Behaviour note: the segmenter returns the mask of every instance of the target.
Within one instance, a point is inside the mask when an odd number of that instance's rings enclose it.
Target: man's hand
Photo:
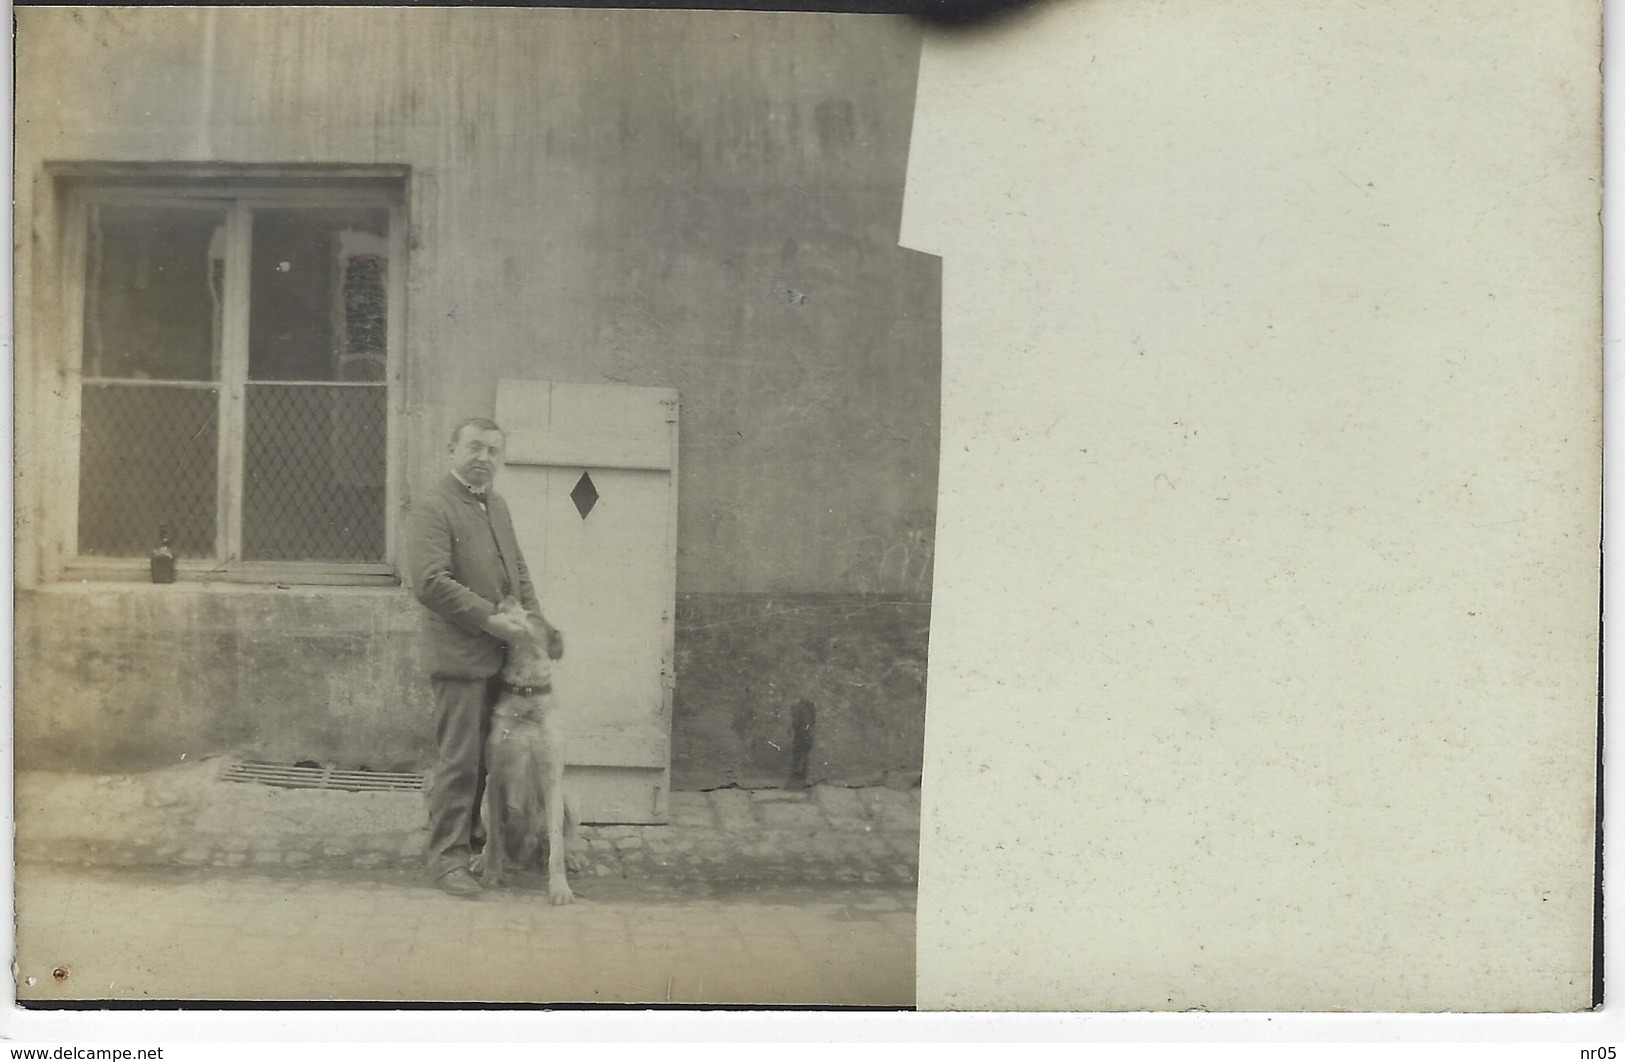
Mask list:
[[[564,646],[562,634],[558,629],[550,627],[547,642],[547,654],[551,660],[557,661],[562,658],[564,651]]]
[[[507,613],[496,612],[483,623],[485,631],[505,643],[529,636],[530,632],[522,618]]]

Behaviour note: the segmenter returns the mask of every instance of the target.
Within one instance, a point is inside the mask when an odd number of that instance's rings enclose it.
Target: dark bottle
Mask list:
[[[151,570],[151,582],[156,583],[173,583],[175,579],[175,557],[169,543],[169,529],[167,524],[161,524],[159,529],[160,533],[160,544],[151,554],[150,564]]]

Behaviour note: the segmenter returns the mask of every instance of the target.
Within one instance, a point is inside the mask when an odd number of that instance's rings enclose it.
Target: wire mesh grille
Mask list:
[[[82,391],[78,547],[83,556],[146,557],[157,544],[160,523],[171,528],[171,548],[179,557],[211,557],[215,551],[217,475],[217,391],[212,388],[190,388],[162,384],[85,384]]]
[[[243,514],[243,555],[246,560],[376,562],[384,560],[387,417],[387,390],[380,386],[251,384],[247,387]]]

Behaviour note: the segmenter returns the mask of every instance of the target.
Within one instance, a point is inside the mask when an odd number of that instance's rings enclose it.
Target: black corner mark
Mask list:
[[[949,29],[971,29],[997,21],[1023,8],[1034,6],[1040,0],[907,0],[906,9],[913,17],[931,26]]]

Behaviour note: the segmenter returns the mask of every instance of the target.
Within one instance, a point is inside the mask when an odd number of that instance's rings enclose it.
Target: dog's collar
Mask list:
[[[516,685],[503,680],[499,680],[499,689],[523,697],[533,697],[547,694],[551,692],[551,684],[547,683],[536,685]]]

